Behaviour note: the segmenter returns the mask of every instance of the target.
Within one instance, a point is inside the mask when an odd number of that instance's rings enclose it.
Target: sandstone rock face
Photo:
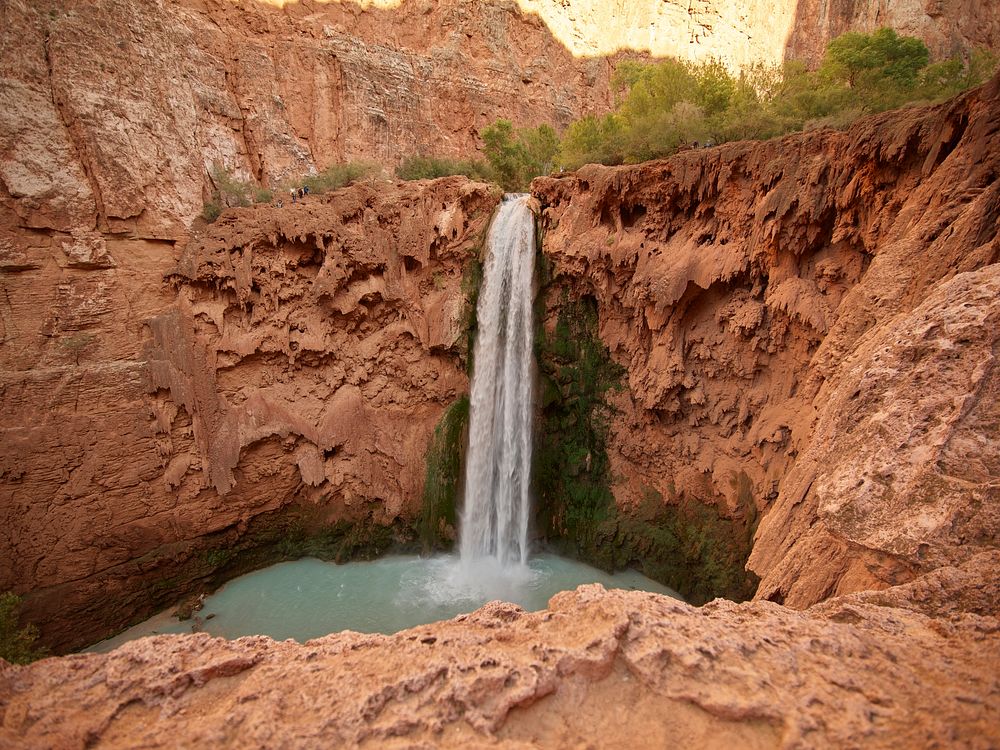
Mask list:
[[[786,50],[787,56],[817,63],[830,40],[847,31],[869,32],[881,27],[890,27],[902,34],[918,37],[927,44],[933,57],[945,58],[974,47],[982,47],[995,50],[1000,48],[1000,16],[994,3],[976,0],[832,0],[798,0]]]
[[[160,238],[181,238],[209,195],[212,164],[228,168],[237,177],[273,185],[336,162],[360,159],[394,167],[403,156],[419,153],[466,157],[477,152],[477,130],[501,116],[526,126],[546,122],[562,127],[582,114],[611,107],[608,59],[574,59],[536,16],[505,3],[407,3],[397,9],[362,8],[352,3],[289,4],[283,9],[255,1],[202,0],[71,2],[12,0],[3,5],[0,49],[17,50],[0,61],[0,201],[12,215],[3,224],[59,230],[83,229]]]
[[[299,507],[317,527],[344,521],[389,527],[397,520],[411,522],[419,511],[426,447],[442,410],[469,387],[463,363],[464,323],[470,313],[461,278],[478,251],[499,195],[489,186],[453,178],[429,183],[368,183],[287,206],[234,209],[198,236],[175,258],[170,245],[130,239],[33,250],[30,259],[7,267],[4,322],[10,347],[19,346],[3,374],[0,528],[0,589],[27,593],[27,616],[41,624],[44,639],[57,649],[86,645],[128,621],[165,606],[229,556],[258,520]]]
[[[931,608],[980,599],[992,605],[987,613],[955,609],[948,618],[931,618],[909,604],[911,589],[888,590],[876,604],[862,596],[838,598],[802,613],[764,601],[738,605],[720,600],[698,609],[653,593],[606,591],[596,584],[555,596],[546,611],[530,613],[496,601],[470,615],[384,637],[346,632],[299,644],[256,637],[227,641],[202,635],[152,637],[128,643],[108,655],[73,655],[16,668],[0,661],[0,742],[8,746],[97,747],[408,747],[662,747],[674,743],[707,748],[993,746],[1000,741],[1000,729],[994,719],[1000,709],[1000,631],[997,578],[980,579],[975,562],[964,568],[942,568],[927,578],[921,602]]]
[[[596,299],[602,338],[616,361],[627,368],[628,391],[617,394],[610,438],[613,487],[620,508],[637,507],[653,490],[672,503],[712,503],[732,514],[743,513],[749,499],[763,515],[749,566],[763,578],[757,595],[803,607],[835,594],[888,586],[997,545],[997,300],[1000,123],[1000,76],[985,87],[939,107],[904,110],[861,121],[844,133],[820,132],[683,153],[669,160],[632,167],[588,167],[561,179],[540,178],[532,185],[543,209],[544,251],[554,266],[553,305],[562,291]]]

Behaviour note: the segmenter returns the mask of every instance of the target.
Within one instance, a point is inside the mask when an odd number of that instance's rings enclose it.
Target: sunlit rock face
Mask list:
[[[696,61],[716,58],[734,69],[756,62],[773,64],[782,62],[786,42],[795,20],[795,0],[640,0],[636,2],[616,0],[517,0],[520,7],[540,15],[557,38],[577,55],[595,56],[608,55],[623,50],[642,51],[658,57],[667,56]]]

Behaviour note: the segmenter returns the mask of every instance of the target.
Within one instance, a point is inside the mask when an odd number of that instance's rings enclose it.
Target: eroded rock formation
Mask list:
[[[528,613],[497,601],[470,615],[388,636],[341,633],[300,644],[255,637],[229,641],[204,636],[158,636],[128,643],[108,655],[72,655],[19,668],[0,663],[0,743],[66,747],[284,746],[441,747],[659,747],[677,743],[705,748],[990,746],[1000,741],[1000,727],[992,720],[1000,709],[997,578],[981,579],[975,559],[963,568],[940,568],[913,587],[838,598],[801,613],[767,602],[735,604],[721,600],[699,609],[653,593],[605,591],[597,584],[555,596],[546,612]],[[929,616],[921,609],[951,613],[947,618]],[[985,566],[995,569],[1000,563],[995,552]]]
[[[996,546],[999,528],[996,462],[998,304],[996,290],[1000,204],[1000,76],[985,87],[938,107],[908,109],[861,121],[844,133],[820,132],[682,153],[669,160],[632,167],[588,167],[564,178],[539,178],[533,186],[543,208],[544,251],[555,268],[549,303],[558,307],[561,291],[596,299],[602,338],[616,361],[627,368],[628,389],[612,396],[617,413],[610,428],[609,451],[617,505],[636,509],[653,491],[668,503],[710,503],[732,514],[745,514],[749,499],[763,515],[749,566],[764,578],[757,595],[802,607],[835,594],[899,584],[922,572]]]
[[[81,265],[74,247],[55,257],[40,252],[8,274],[7,310],[24,345],[14,370],[4,373],[3,436],[0,460],[5,482],[0,512],[0,588],[27,594],[27,616],[41,624],[44,641],[59,649],[82,646],[163,605],[228,565],[252,563],[255,548],[280,546],[325,529],[333,556],[360,548],[383,549],[418,516],[427,444],[441,412],[469,387],[464,365],[465,327],[470,315],[462,273],[476,259],[498,194],[489,186],[457,178],[429,183],[368,183],[287,206],[235,209],[192,240],[176,261],[159,245],[125,240],[105,243],[100,257]]]

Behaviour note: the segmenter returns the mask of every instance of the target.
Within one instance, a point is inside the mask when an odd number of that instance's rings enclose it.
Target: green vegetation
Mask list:
[[[737,601],[749,599],[755,592],[759,578],[744,569],[758,518],[752,500],[742,507],[743,520],[724,518],[715,507],[694,501],[682,506],[664,502],[659,493],[650,488],[640,508],[629,514],[619,512],[596,529],[591,547],[586,550],[588,559],[600,567],[610,570],[628,566],[636,567],[649,577],[665,584],[682,594],[689,602],[698,605],[720,596]]]
[[[533,177],[551,172],[559,146],[558,136],[550,126],[544,124],[534,128],[515,130],[510,120],[499,119],[480,133],[484,146],[484,151],[493,173],[494,180],[506,191],[525,191]]]
[[[81,332],[72,336],[63,338],[59,342],[59,346],[73,358],[74,364],[79,365],[79,359],[84,350],[96,340],[94,335]]]
[[[563,296],[556,325],[551,338],[542,331],[536,337],[537,355],[541,371],[540,402],[542,425],[534,451],[534,479],[539,500],[542,525],[546,533],[575,544],[578,555],[594,545],[596,528],[613,514],[614,500],[610,488],[610,474],[606,445],[609,409],[603,398],[607,390],[619,385],[623,372],[610,358],[596,334],[597,313],[595,300],[570,301]]]
[[[406,158],[396,170],[396,176],[400,179],[407,180],[432,179],[455,175],[464,175],[473,179],[488,181],[492,181],[492,173],[490,167],[483,160],[461,160],[417,155]]]
[[[459,160],[426,156],[411,156],[396,170],[397,178],[408,180],[440,177],[459,174],[478,180],[495,182],[505,191],[525,191],[533,177],[550,172],[553,168],[559,146],[559,139],[553,128],[547,125],[516,130],[510,120],[499,119],[479,132],[483,141],[486,160]]]
[[[477,321],[477,311],[478,299],[483,277],[483,266],[478,251],[466,264],[463,270],[461,288],[466,297],[463,326],[465,334],[466,371],[471,377],[474,359],[475,338],[478,330]]]
[[[210,171],[212,182],[214,186],[211,200],[203,205],[202,218],[210,224],[217,219],[225,208],[234,207],[246,207],[253,204],[270,203],[275,197],[274,191],[237,178],[230,171],[215,163]],[[278,195],[284,197],[289,189],[308,186],[311,193],[319,194],[346,186],[351,183],[379,172],[379,166],[365,162],[348,162],[343,164],[335,164],[316,174],[293,180],[276,188]]]
[[[46,649],[36,646],[38,635],[37,628],[31,624],[19,629],[19,617],[21,606],[21,601],[20,597],[11,592],[0,593],[0,658],[14,664],[27,664],[47,655]]]
[[[271,191],[257,186],[250,182],[238,179],[229,170],[218,164],[214,164],[210,172],[211,179],[214,186],[211,200],[203,205],[202,218],[209,223],[214,222],[225,208],[239,206],[244,207],[256,203],[270,202],[272,195]]]
[[[613,83],[623,95],[615,112],[602,118],[587,117],[573,123],[562,136],[558,163],[572,169],[590,161],[608,164],[633,163],[667,155],[687,144],[765,138],[821,125],[842,126],[862,114],[886,110],[912,102],[925,102],[947,97],[985,80],[996,67],[997,58],[986,51],[972,51],[966,64],[959,56],[930,65],[927,47],[917,38],[901,36],[887,28],[868,34],[849,32],[831,42],[819,70],[811,72],[793,61],[782,67],[753,66],[734,76],[718,61],[696,64],[670,60],[648,65],[626,60],[617,68]]]
[[[609,390],[621,387],[622,369],[613,362],[597,335],[597,311],[594,299],[572,301],[562,297],[559,315],[551,337],[540,331],[536,339],[541,376],[541,421],[534,454],[534,483],[539,502],[539,527],[558,550],[610,571],[632,566],[683,594],[690,602],[699,604],[718,596],[739,600],[751,597],[756,588],[756,578],[744,570],[757,520],[748,479],[744,474],[734,480],[742,511],[742,520],[725,519],[714,507],[695,502],[680,504],[675,496],[667,502],[651,488],[639,508],[627,513],[617,509],[612,492],[610,468],[606,449],[608,424],[612,411],[605,398]]]
[[[456,503],[461,481],[461,474],[464,440],[469,414],[469,397],[463,394],[444,413],[435,429],[426,457],[426,472],[421,516],[418,529],[424,551],[450,548],[455,539]]]
[[[335,190],[370,176],[378,175],[380,169],[377,165],[367,162],[352,161],[341,164],[335,164],[314,175],[310,175],[296,182],[294,187],[308,187],[311,193],[320,194],[328,191]]]

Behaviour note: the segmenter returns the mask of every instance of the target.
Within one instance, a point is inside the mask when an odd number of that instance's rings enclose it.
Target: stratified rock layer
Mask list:
[[[6,318],[25,345],[1,375],[4,401],[0,469],[5,479],[0,514],[0,589],[26,594],[26,617],[40,624],[45,642],[58,649],[83,646],[160,607],[167,606],[260,535],[273,545],[289,542],[266,528],[293,508],[311,532],[345,522],[366,527],[410,526],[419,513],[426,448],[441,412],[469,387],[464,365],[465,327],[471,315],[462,276],[479,251],[498,195],[491,186],[450,178],[428,183],[368,183],[287,206],[233,209],[191,241],[176,260],[166,246],[128,240],[109,241],[92,255],[74,245],[58,257],[39,253],[36,262],[7,267]]]
[[[995,577],[983,587],[968,569],[941,569],[928,578],[921,604],[932,609],[960,606],[947,618],[932,618],[911,607],[907,589],[884,591],[876,604],[861,596],[840,598],[801,613],[767,602],[736,604],[720,600],[699,609],[653,593],[605,591],[597,584],[555,596],[546,611],[530,613],[496,601],[470,615],[388,636],[340,633],[302,644],[253,637],[230,641],[203,636],[159,636],[128,643],[110,654],[68,656],[18,668],[0,663],[0,741],[7,745],[104,748],[202,746],[225,747],[662,747],[674,744],[711,748],[918,747],[953,746],[988,748],[1000,742],[1000,683],[1000,626],[995,613],[1000,594]],[[966,595],[993,604],[987,615],[962,610]]]
[[[750,500],[763,515],[749,566],[763,577],[757,596],[801,607],[840,593],[900,584],[927,570],[996,547],[1000,529],[996,350],[1000,341],[998,280],[1000,190],[1000,76],[984,87],[938,107],[906,109],[861,121],[843,133],[824,131],[684,153],[665,161],[631,167],[588,167],[562,178],[540,178],[532,185],[543,209],[544,251],[555,269],[549,304],[557,306],[561,291],[596,299],[602,337],[615,360],[627,368],[628,391],[615,396],[609,448],[618,506],[634,509],[653,493],[673,504],[710,503],[731,514],[742,514]]]
[[[182,238],[213,190],[212,165],[230,170],[235,177],[272,187],[337,162],[362,159],[393,168],[406,156],[424,154],[468,158],[479,152],[478,131],[501,116],[522,127],[547,123],[560,130],[582,115],[607,112],[614,102],[610,76],[618,49],[696,60],[721,59],[734,67],[754,62],[781,63],[786,43],[794,55],[817,60],[832,34],[889,24],[927,39],[937,55],[978,43],[1000,49],[1000,21],[990,3],[933,1],[824,3],[790,0],[651,0],[624,3],[599,0],[497,0],[379,3],[236,0],[7,0],[0,11],[0,223],[66,233],[111,232],[158,239]]]

